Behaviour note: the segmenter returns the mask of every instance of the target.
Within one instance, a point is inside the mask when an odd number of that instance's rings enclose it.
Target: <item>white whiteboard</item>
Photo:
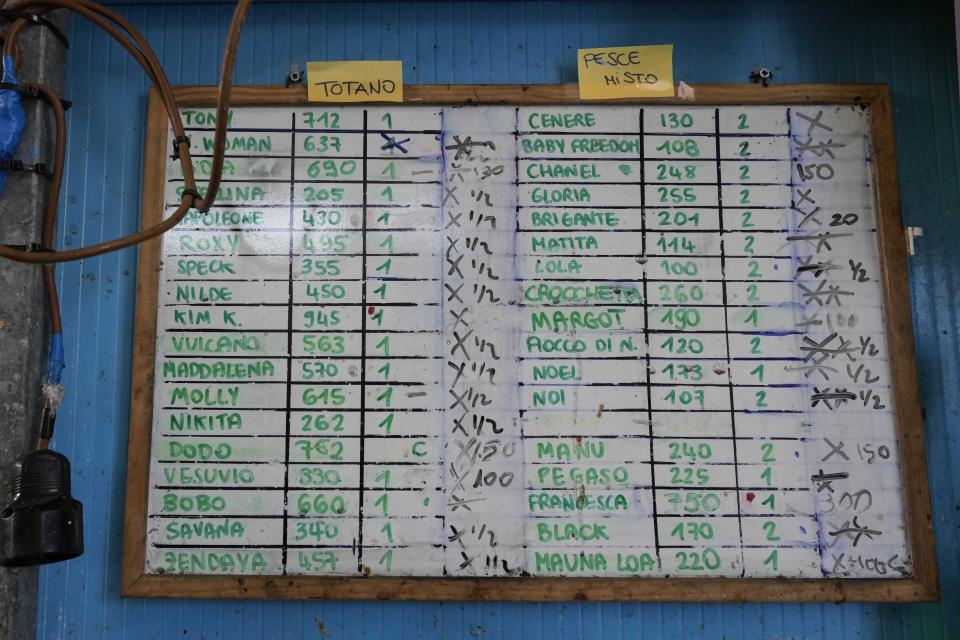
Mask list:
[[[232,575],[602,576],[898,578],[913,574],[905,523],[883,312],[867,108],[805,105],[740,107],[540,106],[233,108],[224,183],[210,213],[193,212],[162,239],[145,572]],[[183,109],[200,181],[209,175],[213,109]],[[180,202],[181,167],[169,161],[165,199],[168,213]]]

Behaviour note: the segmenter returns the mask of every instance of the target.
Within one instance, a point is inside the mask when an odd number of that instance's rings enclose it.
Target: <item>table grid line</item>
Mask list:
[[[367,326],[367,218],[368,186],[367,181],[367,143],[368,109],[363,109],[363,136],[362,140],[363,156],[363,188],[362,192],[363,206],[361,210],[362,222],[362,272],[361,295],[361,337],[360,374],[361,387],[366,384]],[[360,403],[359,476],[361,480],[358,499],[358,514],[357,571],[363,573],[363,554],[364,486],[366,411],[366,393],[360,393]]]
[[[734,482],[737,487],[736,496],[737,515],[740,551],[741,578],[745,573],[745,556],[743,552],[743,535],[742,512],[739,499],[740,491],[740,486],[736,429],[736,405],[734,401],[734,390],[730,344],[729,313],[723,313],[726,354],[729,401],[729,412],[731,425],[733,457],[734,461]],[[717,157],[716,166],[718,208],[719,214],[721,257],[721,273],[726,274],[726,240],[724,235],[723,216],[723,190],[721,182],[722,166],[719,159],[720,153],[720,111],[717,107],[715,114],[716,140],[715,140]],[[724,307],[727,308],[728,299],[727,284],[725,278],[722,284],[722,299]]]
[[[286,575],[288,568],[288,544],[287,525],[290,505],[288,500],[290,457],[290,439],[292,427],[293,414],[291,410],[292,402],[292,366],[291,355],[293,351],[293,316],[294,280],[293,276],[294,262],[294,232],[293,228],[295,189],[293,180],[294,176],[294,160],[296,144],[296,135],[295,131],[296,119],[295,113],[291,113],[291,149],[290,153],[291,163],[291,170],[289,186],[289,206],[288,213],[291,227],[288,239],[288,268],[287,341],[287,370],[285,396],[286,400],[284,479],[283,517],[282,562],[282,573]]]

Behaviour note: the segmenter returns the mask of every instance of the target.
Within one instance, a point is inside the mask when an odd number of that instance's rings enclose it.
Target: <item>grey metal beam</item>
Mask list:
[[[35,444],[40,410],[40,386],[43,378],[48,332],[48,323],[40,267],[0,260],[0,510],[6,504],[17,461]],[[0,243],[21,245],[40,241],[42,211],[46,202],[48,179],[33,173],[17,172],[7,174],[6,188],[0,198]],[[7,569],[0,567],[0,638],[15,640],[34,640],[36,633],[38,568]],[[30,26],[23,31],[20,40],[20,81],[44,83],[62,95],[65,78],[66,52],[57,38],[44,26]],[[21,145],[14,157],[28,163],[45,162],[52,167],[54,139],[53,121],[48,107],[38,100],[25,98],[23,102],[27,120]],[[65,11],[47,14],[63,31],[67,29]]]

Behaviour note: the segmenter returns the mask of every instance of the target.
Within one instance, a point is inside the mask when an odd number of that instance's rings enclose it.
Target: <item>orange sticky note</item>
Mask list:
[[[308,102],[403,102],[402,60],[388,61],[341,61],[307,62]]]
[[[652,46],[610,47],[578,49],[578,67],[579,93],[581,99],[601,99],[668,96],[674,95],[672,54],[674,45],[656,45]]]

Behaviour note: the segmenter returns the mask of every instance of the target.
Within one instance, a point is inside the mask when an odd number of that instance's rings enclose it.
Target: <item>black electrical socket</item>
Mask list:
[[[0,514],[0,565],[12,567],[41,565],[70,559],[83,554],[82,504],[71,496],[70,465],[66,456],[51,450],[35,450],[26,455],[22,461],[11,491],[12,501]]]

